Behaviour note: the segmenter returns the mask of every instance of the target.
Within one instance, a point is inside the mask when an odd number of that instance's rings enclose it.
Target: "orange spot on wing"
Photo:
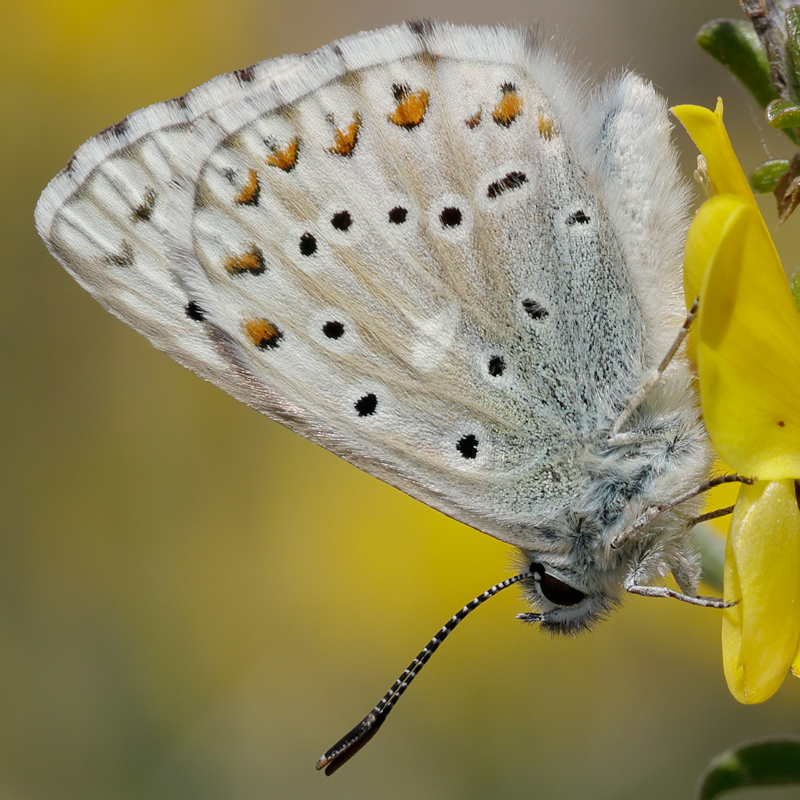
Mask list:
[[[240,255],[228,256],[224,259],[224,269],[233,276],[245,274],[259,275],[265,271],[266,265],[261,250],[254,245],[248,251]]]
[[[294,168],[296,163],[299,145],[299,138],[295,138],[282,150],[274,148],[272,154],[268,155],[266,159],[267,166],[275,166],[286,172],[290,172]]]
[[[347,157],[351,156],[357,144],[362,120],[359,113],[355,111],[351,124],[344,128],[336,129],[334,133],[334,145],[327,151],[333,154]]]
[[[550,141],[555,134],[555,126],[554,121],[552,118],[540,113],[538,116],[538,130],[541,138]]]
[[[406,84],[395,84],[392,88],[397,105],[394,111],[388,115],[388,120],[394,125],[410,130],[421,124],[423,120],[429,104],[429,93],[423,90],[412,92]]]
[[[245,319],[243,326],[247,336],[253,344],[260,349],[273,349],[279,346],[280,341],[283,337],[283,333],[279,330],[277,326],[263,318]]]
[[[244,205],[257,205],[260,193],[260,186],[256,171],[250,168],[246,183],[235,199],[236,203]]]
[[[522,98],[513,84],[507,83],[502,86],[502,97],[493,110],[492,116],[495,123],[504,127],[508,127],[522,114],[524,102]]]

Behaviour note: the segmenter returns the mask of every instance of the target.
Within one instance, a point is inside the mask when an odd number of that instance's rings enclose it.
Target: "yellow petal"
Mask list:
[[[704,420],[713,444],[723,460],[737,472],[767,480],[800,477],[800,317],[775,249],[758,212],[748,203],[728,196],[709,200],[713,224],[708,227],[720,230],[719,239],[703,279],[697,329],[697,363]],[[693,245],[697,251],[712,249],[710,240]],[[729,212],[723,222],[721,210]],[[693,276],[699,268],[692,264]]]
[[[703,203],[695,215],[687,234],[684,257],[684,289],[687,308],[691,306],[700,291],[705,273],[719,244],[726,226],[733,214],[741,208],[743,201],[737,196],[729,194],[718,195]]]
[[[785,677],[797,650],[800,639],[800,519],[794,481],[767,482],[760,481],[754,485],[742,487],[734,514],[725,559],[724,595],[726,601],[741,601],[723,612],[722,639],[724,672],[731,693],[742,703],[758,703],[768,699],[779,687]]]
[[[734,194],[751,203],[756,207],[756,202],[748,181],[738,161],[723,123],[723,103],[719,97],[715,111],[692,105],[674,106],[672,111],[685,128],[706,160],[708,174],[718,194]]]

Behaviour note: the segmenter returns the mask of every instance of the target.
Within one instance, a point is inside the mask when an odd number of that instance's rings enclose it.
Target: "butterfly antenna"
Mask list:
[[[518,574],[491,587],[464,606],[443,625],[413,660],[369,714],[331,748],[323,754],[316,764],[316,770],[325,769],[325,775],[331,775],[350,759],[372,739],[402,694],[440,645],[464,618],[487,600],[507,588],[527,578],[533,577],[529,572]]]

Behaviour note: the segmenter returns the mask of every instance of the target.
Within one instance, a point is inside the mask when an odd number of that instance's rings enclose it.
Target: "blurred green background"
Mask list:
[[[422,16],[474,23],[538,21],[566,41],[597,75],[628,66],[650,78],[674,102],[712,103],[722,93],[732,138],[746,166],[792,152],[738,85],[692,42],[698,26],[714,16],[738,16],[735,0],[561,0],[394,0],[276,0],[176,0],[0,1],[0,172],[2,205],[0,555],[0,799],[101,798],[534,798],[687,798],[711,756],[745,738],[798,731],[800,681],[789,679],[776,697],[761,707],[740,707],[726,691],[720,661],[718,612],[636,597],[592,635],[555,641],[513,620],[522,603],[510,591],[474,615],[440,652],[369,748],[331,780],[313,771],[315,758],[367,712],[426,639],[461,604],[507,574],[509,548],[417,504],[253,412],[181,368],[103,310],[62,271],[35,234],[32,214],[38,194],[83,140],[141,106],[182,93],[216,74],[281,54],[308,51],[351,32]],[[797,218],[777,235],[788,269],[798,266]],[[684,168],[691,175],[696,151],[680,131]]]

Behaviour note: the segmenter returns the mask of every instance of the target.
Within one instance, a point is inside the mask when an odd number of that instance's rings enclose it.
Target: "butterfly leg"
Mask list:
[[[732,514],[734,509],[734,505],[732,505],[705,513],[694,518],[690,521],[689,526],[692,527],[701,523],[725,516]]]
[[[681,593],[685,595],[694,597],[698,596],[698,587],[700,583],[701,575],[701,562],[697,555],[694,554],[690,557],[678,555],[672,567],[672,574],[676,582]]]
[[[648,507],[634,522],[615,536],[610,545],[612,549],[618,549],[636,533],[644,528],[660,514],[696,496],[722,484],[733,482],[738,482],[752,485],[756,479],[733,474],[716,477],[688,491],[669,502]]]
[[[721,598],[709,596],[699,595],[694,596],[670,589],[664,586],[650,586],[637,584],[632,577],[625,581],[624,586],[625,590],[630,593],[648,597],[656,597],[673,598],[691,604],[703,607],[720,608],[726,608],[734,606],[735,602],[727,603]]]
[[[648,373],[641,386],[614,423],[607,437],[609,444],[614,445],[627,443],[626,439],[622,438],[620,433],[622,428],[645,398],[659,382],[663,373],[682,344],[688,333],[699,308],[699,295],[694,301],[678,334],[661,362]]]
[[[656,586],[648,585],[648,581],[652,579],[652,571],[648,569],[648,561],[647,557],[637,563],[631,571],[623,584],[623,588],[630,593],[648,597],[662,597],[675,599],[691,604],[703,607],[720,608],[728,608],[736,603],[726,603],[722,598],[710,596],[699,595],[697,590],[700,580],[701,567],[698,559],[679,557],[672,567],[672,572],[680,591],[676,591],[664,586]]]

